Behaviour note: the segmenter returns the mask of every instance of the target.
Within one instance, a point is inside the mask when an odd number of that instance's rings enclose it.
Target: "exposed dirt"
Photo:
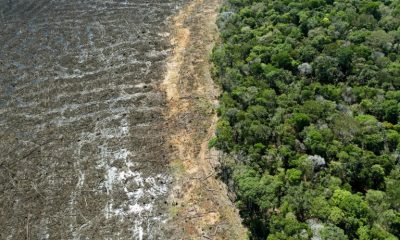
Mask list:
[[[167,197],[172,179],[169,172],[167,153],[164,144],[166,135],[164,114],[166,107],[165,93],[157,87],[163,81],[166,59],[170,54],[172,46],[169,41],[170,20],[187,1],[165,0],[126,0],[119,1],[85,0],[52,1],[48,0],[0,0],[0,239],[171,239],[164,227],[169,218]]]
[[[242,226],[238,212],[228,197],[226,186],[216,179],[216,174],[215,170],[218,164],[219,152],[208,149],[208,143],[214,133],[217,117],[214,110],[218,103],[217,99],[219,92],[210,75],[210,69],[209,54],[217,38],[216,19],[219,0],[195,0],[184,8],[180,12],[174,19],[174,26],[172,42],[174,46],[174,52],[167,64],[167,71],[163,86],[167,94],[169,113],[167,117],[168,127],[172,131],[169,140],[169,144],[172,151],[171,156],[171,167],[174,173],[175,181],[169,202],[173,204],[170,209],[173,220],[170,226],[174,227],[175,239],[246,239],[246,229]]]
[[[0,0],[0,239],[243,239],[245,234],[238,215],[228,198],[225,186],[215,179],[214,167],[218,165],[218,152],[208,150],[207,144],[214,131],[216,116],[214,110],[219,92],[210,77],[208,55],[217,36],[215,22],[218,0],[89,0],[52,1],[48,0]]]

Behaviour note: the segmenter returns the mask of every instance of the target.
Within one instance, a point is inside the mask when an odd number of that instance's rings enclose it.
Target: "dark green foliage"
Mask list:
[[[400,235],[400,72],[400,2],[396,0],[357,1],[353,0],[227,0],[218,22],[220,28],[222,41],[213,51],[214,77],[222,85],[224,92],[220,98],[219,119],[216,136],[209,144],[229,153],[236,160],[224,167],[230,173],[228,179],[237,195],[237,203],[245,223],[250,229],[252,239],[310,239],[314,234],[322,239],[398,239]]]

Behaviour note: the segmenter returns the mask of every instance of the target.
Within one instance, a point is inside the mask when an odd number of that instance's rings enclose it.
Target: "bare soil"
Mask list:
[[[169,205],[166,201],[172,180],[168,165],[168,151],[164,144],[166,139],[165,122],[166,101],[165,94],[158,86],[163,81],[166,60],[172,51],[170,25],[172,18],[184,4],[186,0],[129,0],[125,1],[83,0],[53,1],[45,0],[0,0],[0,239],[171,239],[165,227],[169,218]]]
[[[87,0],[54,1],[46,0],[0,0],[0,239],[202,239],[243,239],[246,234],[237,212],[228,198],[225,186],[215,178],[214,168],[218,166],[218,152],[208,150],[207,145],[215,130],[217,97],[219,93],[210,76],[208,56],[217,35],[215,20],[219,2],[215,0],[121,0],[117,1]]]
[[[228,197],[226,186],[217,179],[215,170],[219,164],[220,152],[208,149],[208,143],[214,134],[217,117],[215,110],[218,103],[219,90],[210,76],[210,68],[209,55],[218,35],[215,23],[220,0],[194,0],[184,8],[180,12],[174,19],[174,25],[172,42],[174,46],[174,52],[168,61],[166,76],[162,85],[167,94],[169,113],[167,117],[168,128],[172,131],[168,141],[172,151],[170,155],[172,168],[175,180],[169,202],[171,202],[170,213],[173,218],[171,226],[175,228],[174,235],[176,239],[246,239],[247,233],[241,222],[238,212]]]

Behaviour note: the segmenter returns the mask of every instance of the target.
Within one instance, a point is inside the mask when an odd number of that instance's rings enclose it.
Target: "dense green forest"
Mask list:
[[[251,239],[312,239],[362,239],[400,239],[400,126],[399,121],[400,103],[400,0],[367,1],[363,0],[227,0],[221,11],[218,24],[222,41],[214,48],[212,56],[214,77],[223,87],[218,113],[220,117],[215,137],[209,145],[225,151],[231,160],[224,164],[222,177],[236,194],[236,202],[245,223],[251,232]]]

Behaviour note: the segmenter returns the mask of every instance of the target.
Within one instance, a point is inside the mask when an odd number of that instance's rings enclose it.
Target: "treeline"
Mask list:
[[[400,0],[367,1],[358,0],[228,0],[221,11],[218,22],[222,41],[213,50],[214,77],[223,87],[218,113],[220,117],[215,137],[209,144],[228,153],[233,160],[224,165],[224,178],[236,193],[238,206],[245,223],[250,229],[252,239],[310,239],[313,235],[317,239],[335,240],[348,239],[400,239],[400,126],[399,121],[400,103]]]

